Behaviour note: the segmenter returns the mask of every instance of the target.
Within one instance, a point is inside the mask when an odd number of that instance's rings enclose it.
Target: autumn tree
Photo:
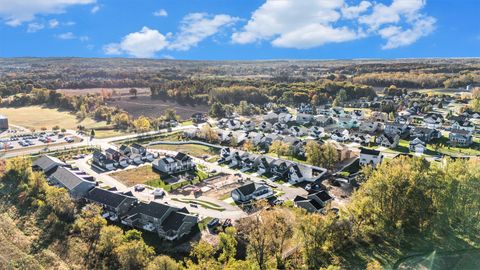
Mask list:
[[[320,165],[330,170],[334,168],[337,163],[339,159],[338,153],[335,147],[332,143],[324,143],[320,148],[319,165]]]
[[[308,163],[313,165],[316,166],[320,166],[320,165],[322,161],[322,151],[320,146],[317,142],[313,141],[308,141],[305,147],[305,151]]]
[[[151,125],[150,121],[147,117],[143,116],[140,116],[140,117],[133,121],[133,125],[136,131],[142,133],[150,130],[151,129]]]

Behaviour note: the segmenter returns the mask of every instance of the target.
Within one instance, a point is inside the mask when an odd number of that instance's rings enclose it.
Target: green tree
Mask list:
[[[225,117],[225,109],[224,109],[222,104],[218,102],[216,102],[211,105],[211,106],[208,113],[209,113],[210,116],[216,118],[220,118]]]
[[[320,157],[319,164],[329,170],[335,169],[334,168],[337,163],[339,158],[338,153],[335,147],[332,143],[324,143],[320,148],[321,153]]]
[[[156,256],[153,260],[149,262],[146,268],[146,270],[181,270],[182,268],[181,264],[169,257],[164,255],[160,255],[162,256]]]
[[[237,241],[235,237],[236,233],[236,229],[233,227],[227,227],[225,231],[226,232],[222,232],[219,234],[220,242],[218,248],[220,250],[220,254],[218,258],[219,261],[223,263],[227,263],[235,257],[237,248]]]
[[[319,166],[322,162],[322,153],[320,145],[317,142],[313,141],[308,141],[305,147],[305,151],[308,163],[313,165],[315,166]]]

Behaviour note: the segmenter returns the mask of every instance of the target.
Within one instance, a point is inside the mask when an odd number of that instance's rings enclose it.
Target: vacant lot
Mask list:
[[[110,105],[117,106],[135,117],[142,115],[153,117],[157,117],[161,116],[166,109],[171,108],[175,109],[177,114],[183,119],[189,119],[192,114],[200,112],[200,113],[204,113],[208,112],[209,107],[205,104],[191,104],[187,103],[183,104],[176,102],[167,100],[159,99],[153,99],[148,95],[139,95],[138,97],[133,99],[129,97],[114,98],[116,99],[107,103]]]
[[[176,189],[190,183],[194,184],[204,180],[209,176],[203,171],[199,169],[193,172],[188,172],[193,178],[192,182],[179,180],[175,177],[166,177],[169,179],[163,179],[159,172],[154,171],[151,165],[144,165],[136,168],[113,173],[109,175],[128,186],[133,186],[137,184],[145,184],[154,187],[163,188],[164,190],[169,191]],[[173,180],[175,180],[174,182],[168,182]]]
[[[26,106],[28,107],[12,108],[0,108],[0,114],[8,117],[10,125],[16,125],[28,128],[34,128],[38,130],[43,127],[50,129],[57,125],[61,128],[70,129],[75,129],[79,124],[88,128],[93,128],[105,125],[105,122],[98,122],[90,118],[82,120],[77,119],[75,115],[69,112],[51,108],[47,108],[39,106]]]
[[[150,146],[150,148],[157,149],[172,151],[182,152],[192,156],[198,157],[218,155],[216,154],[220,153],[218,149],[201,145],[191,144],[186,144],[184,145],[158,145]]]

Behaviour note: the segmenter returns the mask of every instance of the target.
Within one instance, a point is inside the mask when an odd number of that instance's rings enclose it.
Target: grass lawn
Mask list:
[[[192,120],[186,120],[188,121],[181,122],[180,125],[182,126],[186,126],[193,125],[194,124]]]
[[[106,122],[98,122],[91,118],[87,118],[81,121],[73,114],[67,111],[61,111],[57,109],[49,108],[38,106],[25,106],[27,107],[11,108],[0,108],[0,114],[8,117],[10,124],[21,126],[27,128],[34,128],[39,131],[43,127],[50,129],[57,125],[61,128],[71,129],[75,130],[78,125],[84,126],[87,128],[97,128],[95,127],[105,126]]]
[[[197,169],[194,173],[194,180],[190,181],[185,181],[177,182],[170,184],[166,183],[161,177],[160,173],[154,171],[151,165],[145,165],[133,169],[125,170],[119,172],[115,172],[109,175],[128,186],[133,186],[137,184],[143,184],[148,185],[154,187],[162,188],[167,191],[174,190],[190,183],[195,184],[200,182],[208,178],[208,174],[201,169]]]
[[[151,146],[151,148],[156,149],[160,149],[165,150],[182,152],[196,157],[201,157],[207,155],[216,155],[220,152],[219,151],[218,149],[201,145],[191,144],[188,144],[184,145],[157,145]]]
[[[110,130],[95,130],[95,138],[101,139],[103,138],[107,138],[119,136],[126,135],[130,133],[112,129]]]

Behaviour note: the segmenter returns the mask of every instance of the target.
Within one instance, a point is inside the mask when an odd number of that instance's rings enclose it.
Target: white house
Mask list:
[[[306,135],[308,131],[305,127],[299,126],[291,126],[289,130],[290,134],[294,136],[302,136]]]
[[[399,135],[395,134],[387,134],[385,133],[380,136],[377,137],[376,142],[382,146],[385,147],[389,148],[393,148],[397,147],[400,139]]]
[[[443,123],[443,118],[440,114],[434,113],[430,113],[426,115],[423,120],[426,127],[432,129],[436,129],[441,127]]]
[[[380,151],[371,149],[363,148],[364,147],[360,148],[360,153],[359,164],[362,166],[370,165],[369,166],[375,167],[383,161],[383,155]]]
[[[349,140],[350,139],[350,135],[348,130],[346,129],[342,130],[344,131],[338,131],[338,130],[332,133],[331,138],[331,139],[336,141],[339,142],[344,142]]]
[[[242,129],[245,131],[251,131],[255,129],[256,127],[256,123],[254,121],[250,120],[245,120],[242,124]]]
[[[363,110],[358,110],[356,109],[352,111],[351,110],[350,115],[351,117],[358,120],[363,120],[365,118],[365,114]]]
[[[338,120],[337,124],[339,128],[343,128],[347,129],[358,128],[360,124],[360,121],[354,118],[350,117],[339,117]]]
[[[379,123],[374,121],[364,121],[360,124],[359,129],[359,130],[363,132],[372,133],[376,132],[379,128]]]
[[[316,126],[312,126],[311,128],[310,126],[309,133],[308,131],[309,136],[313,137],[319,139],[317,138],[322,138],[324,135],[324,128],[322,127]]]
[[[298,113],[296,117],[296,123],[300,125],[304,125],[310,123],[313,119],[313,115],[311,114],[302,113]]]
[[[292,121],[293,117],[290,113],[280,113],[278,116],[278,122],[281,123],[285,124],[291,121]]]
[[[249,202],[253,200],[257,200],[269,197],[273,195],[273,190],[268,186],[264,184],[258,183],[249,183],[233,190],[231,194],[232,199],[236,202],[243,203]]]
[[[426,150],[426,146],[425,142],[418,138],[413,139],[415,140],[410,141],[409,146],[409,150],[416,153],[421,154]]]
[[[263,121],[259,124],[258,129],[264,132],[270,132],[272,130],[272,126],[273,126],[270,122],[264,121]]]

